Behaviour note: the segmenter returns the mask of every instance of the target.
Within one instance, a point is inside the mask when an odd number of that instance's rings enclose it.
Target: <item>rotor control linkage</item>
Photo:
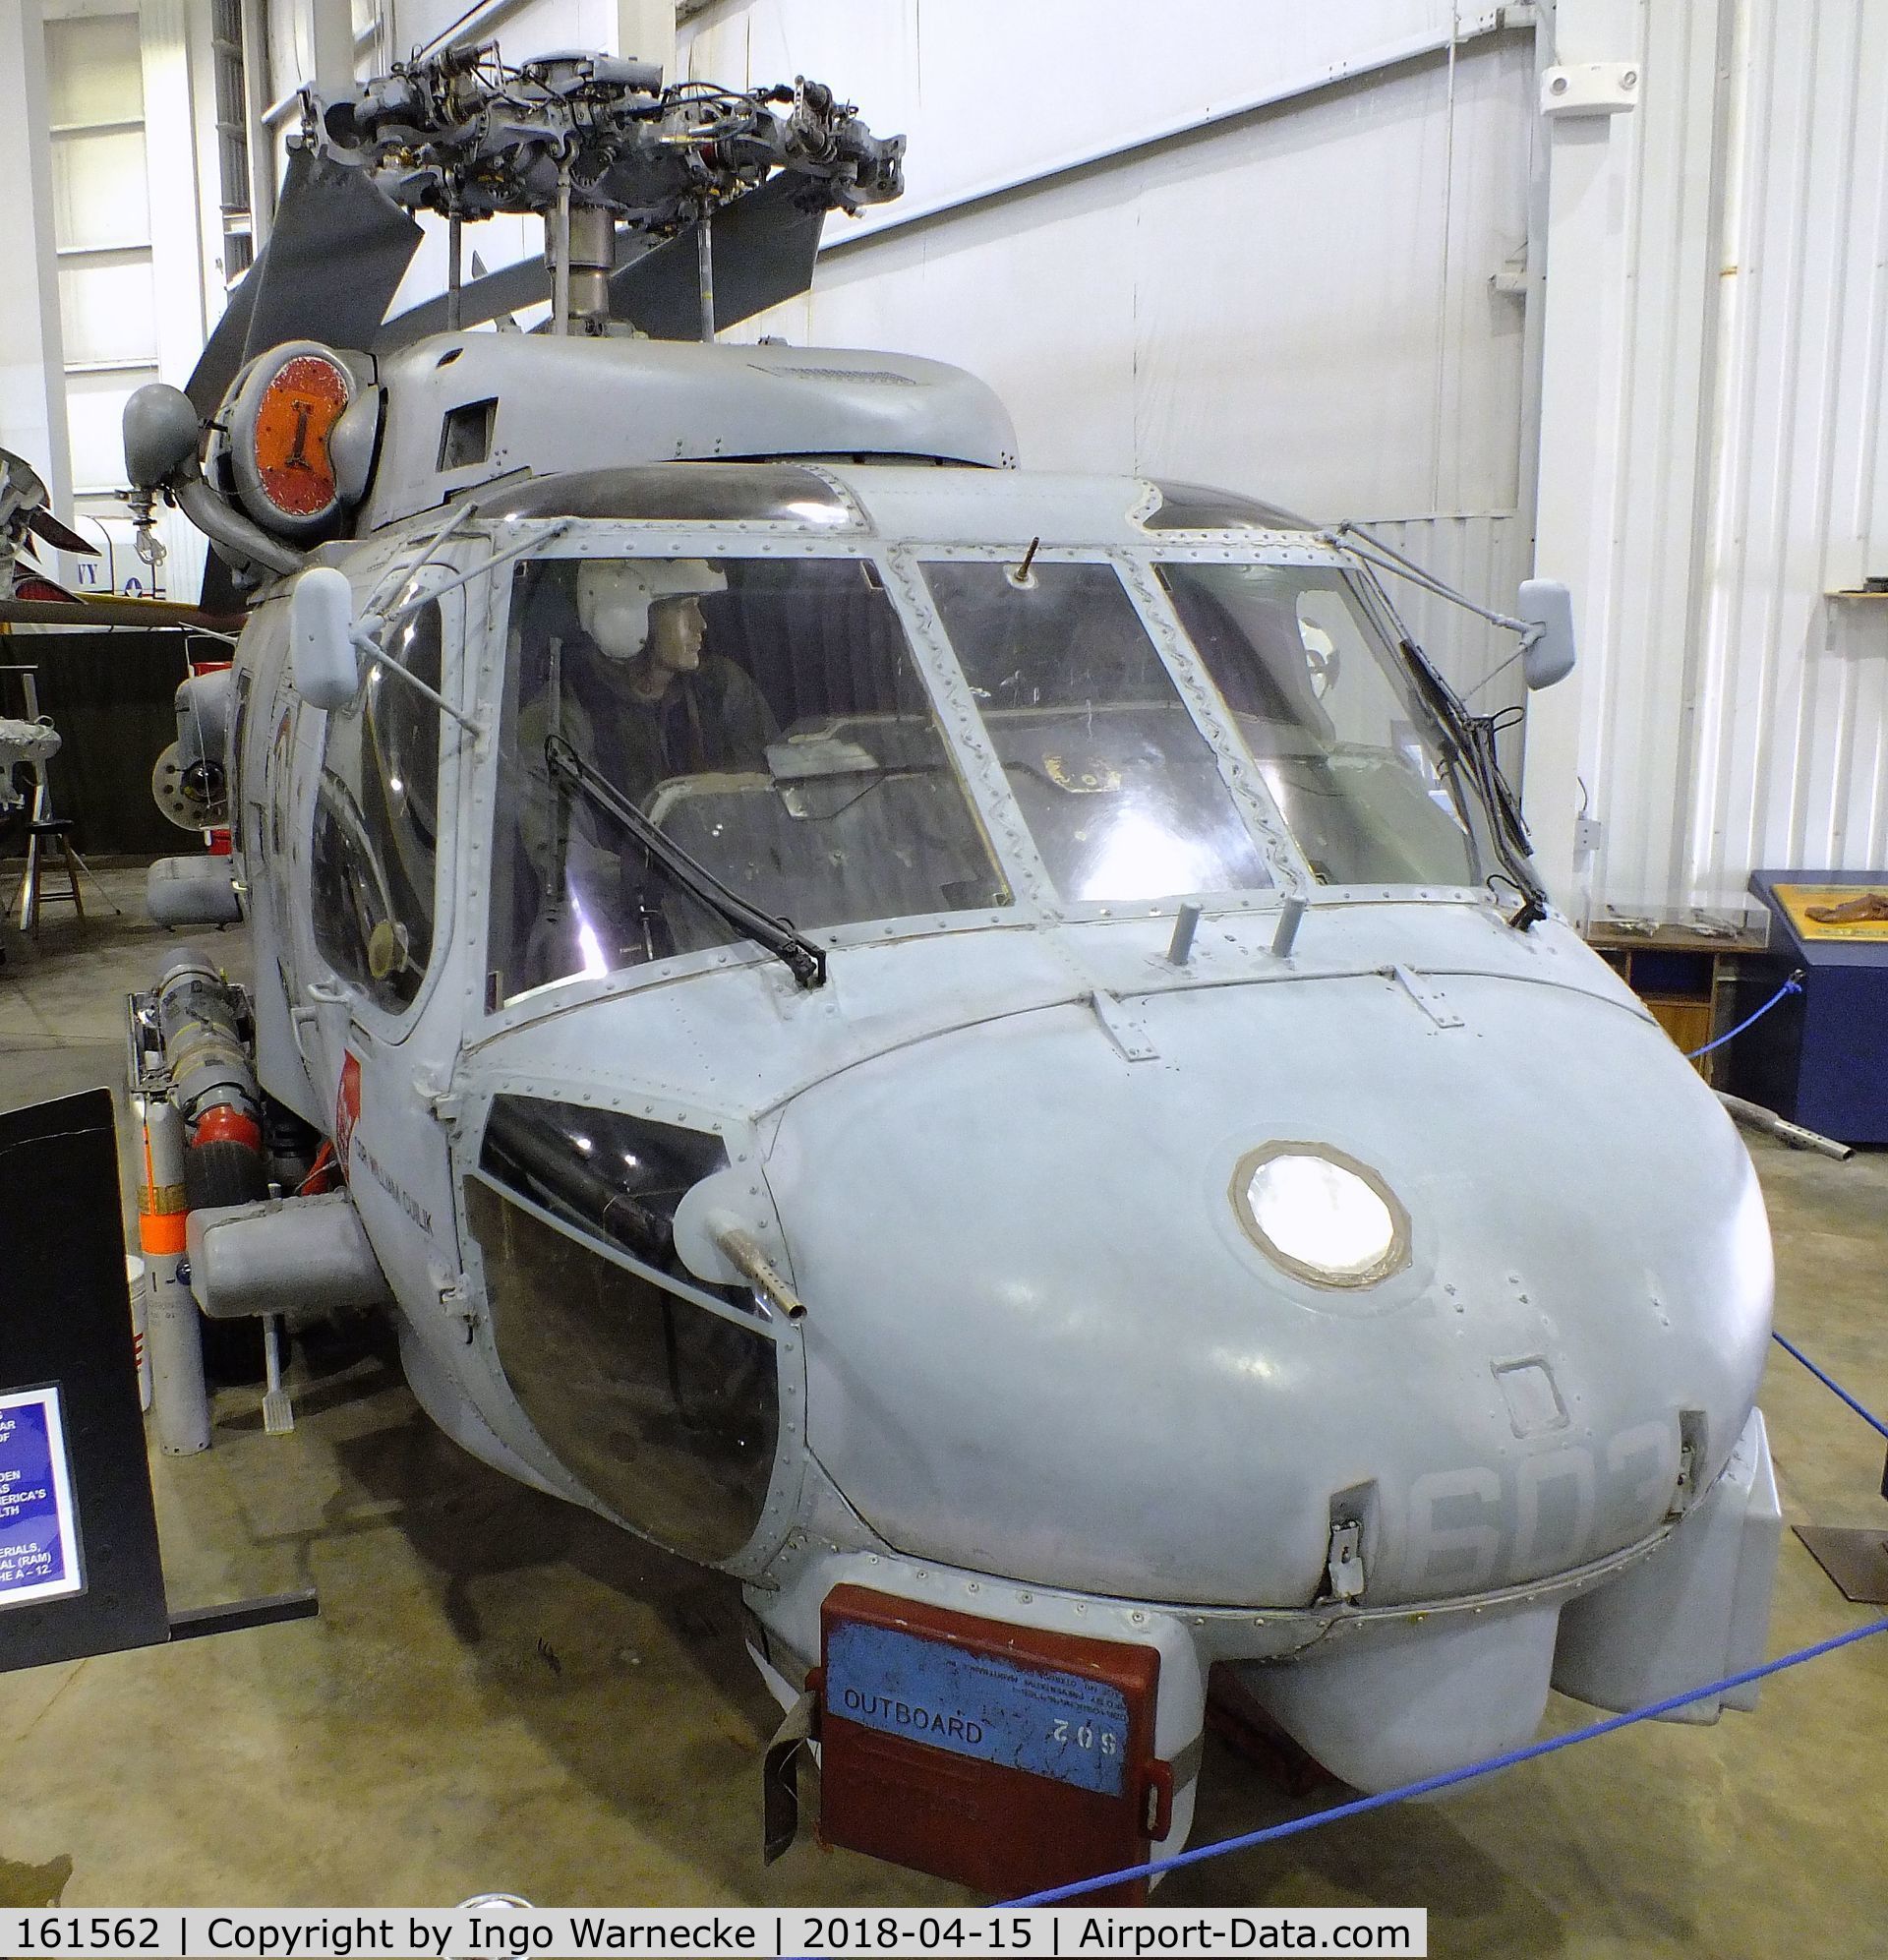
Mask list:
[[[905,139],[876,137],[829,88],[805,78],[755,91],[691,81],[668,85],[655,64],[597,53],[560,53],[509,66],[489,42],[405,63],[333,100],[304,89],[299,148],[325,163],[356,168],[396,208],[439,212],[449,220],[444,325],[455,330],[467,322],[460,263],[462,225],[503,213],[536,215],[545,221],[554,333],[609,332],[613,314],[611,282],[617,268],[690,227],[696,228],[703,339],[712,339],[716,321],[710,229],[714,211],[757,191],[778,171],[798,211],[856,210],[900,196]]]
[[[664,83],[659,66],[594,53],[556,54],[510,66],[490,42],[402,64],[334,101],[303,89],[303,141],[323,155],[363,168],[397,206],[475,220],[502,213],[546,215],[565,197],[644,232],[666,237],[782,169],[799,178],[809,208],[855,209],[901,194],[904,137],[877,138],[829,88],[801,77],[793,84],[746,91],[703,82]]]

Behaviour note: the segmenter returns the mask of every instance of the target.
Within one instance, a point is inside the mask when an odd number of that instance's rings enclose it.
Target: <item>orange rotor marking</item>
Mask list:
[[[256,417],[254,448],[257,471],[266,497],[287,516],[310,517],[321,515],[337,501],[338,488],[329,449],[331,432],[350,399],[348,376],[337,364],[313,355],[299,355],[285,362],[264,392]]]

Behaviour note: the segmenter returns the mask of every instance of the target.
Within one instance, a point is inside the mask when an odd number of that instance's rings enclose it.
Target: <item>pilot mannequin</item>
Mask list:
[[[575,565],[573,600],[580,631],[565,640],[540,640],[541,681],[518,714],[516,742],[538,787],[521,810],[521,839],[541,889],[541,910],[523,963],[530,984],[586,967],[597,956],[611,966],[646,907],[641,854],[622,854],[620,836],[590,807],[551,795],[537,760],[554,729],[638,807],[652,810],[652,793],[674,777],[762,770],[778,726],[757,686],[736,663],[704,649],[700,594],[726,589],[725,573],[702,560],[632,561],[586,560]],[[579,943],[585,921],[599,939],[595,954]]]
[[[601,660],[590,663],[596,686],[580,689],[594,717],[602,709],[610,725],[598,760],[631,799],[641,803],[659,783],[678,775],[761,769],[778,728],[757,686],[736,663],[703,649],[705,627],[698,595],[725,588],[725,574],[701,560],[631,562],[596,560],[580,564],[575,584],[578,620]],[[577,648],[565,650],[566,675]]]

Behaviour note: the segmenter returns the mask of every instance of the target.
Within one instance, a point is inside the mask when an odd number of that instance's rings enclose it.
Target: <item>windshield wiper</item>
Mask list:
[[[1416,698],[1426,711],[1437,739],[1451,760],[1465,767],[1492,818],[1493,840],[1504,871],[1523,901],[1506,922],[1524,932],[1548,915],[1548,897],[1531,866],[1531,841],[1512,791],[1499,766],[1495,749],[1493,717],[1472,715],[1420,648],[1406,634],[1398,641],[1400,650],[1416,682]]]
[[[1356,582],[1378,624],[1396,644],[1415,682],[1415,696],[1452,771],[1461,770],[1488,814],[1495,851],[1522,902],[1506,922],[1524,932],[1549,915],[1549,898],[1531,863],[1532,845],[1516,798],[1500,767],[1496,751],[1494,717],[1473,714],[1406,630],[1377,579],[1368,572]],[[1354,522],[1347,521],[1321,535],[1366,567],[1391,571],[1503,627],[1526,633],[1528,624],[1485,608],[1436,578]],[[1361,538],[1372,550],[1364,550],[1355,541]]]
[[[670,839],[606,777],[582,757],[567,740],[555,734],[547,738],[544,751],[547,770],[554,780],[564,782],[617,821],[701,905],[787,965],[800,987],[808,989],[825,984],[826,953],[786,920],[762,912],[735,893],[694,858]]]

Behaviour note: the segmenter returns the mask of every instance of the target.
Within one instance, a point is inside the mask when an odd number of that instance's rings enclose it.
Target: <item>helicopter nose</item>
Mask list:
[[[1575,1570],[1651,1533],[1686,1484],[1701,1492],[1727,1460],[1750,1410],[1768,1333],[1771,1275],[1767,1230],[1748,1157],[1715,1100],[1656,1027],[1611,999],[1497,979],[1449,981],[1462,1026],[1440,1029],[1394,981],[1369,977],[1173,992],[1137,1002],[1150,1053],[1131,1061],[1086,1004],[1016,1015],[887,1054],[808,1089],[787,1107],[767,1167],[806,1315],[808,1444],[880,1537],[901,1552],[1046,1586],[1179,1603],[1290,1608],[1328,1592],[1340,1528],[1354,1527],[1352,1584],[1366,1607],[1463,1596]]]

